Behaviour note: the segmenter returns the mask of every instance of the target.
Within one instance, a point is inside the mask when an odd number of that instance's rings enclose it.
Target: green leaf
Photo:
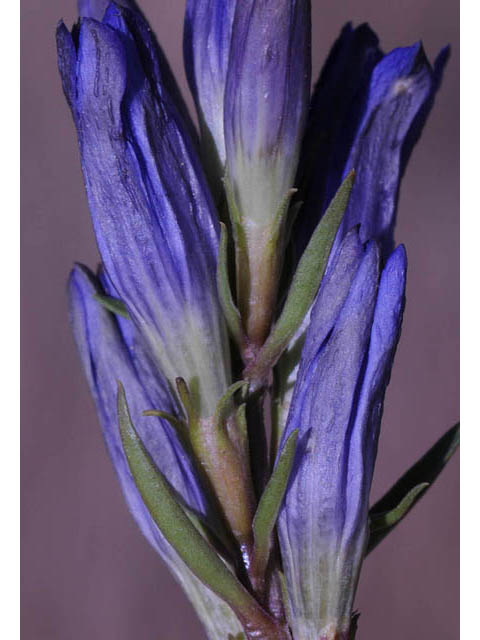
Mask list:
[[[294,430],[288,438],[281,452],[277,463],[259,502],[253,523],[253,529],[255,546],[254,557],[255,568],[259,575],[263,574],[267,566],[270,548],[270,540],[286,490],[293,462],[298,434],[298,430]]]
[[[271,621],[253,598],[227,567],[211,546],[202,536],[192,523],[177,500],[173,491],[164,477],[157,469],[136,432],[131,420],[123,387],[119,382],[117,403],[121,438],[129,466],[136,485],[148,510],[164,536],[196,577],[232,607],[242,621],[253,620],[261,627],[262,621],[267,627],[271,627]]]
[[[460,426],[458,422],[445,433],[421,459],[414,464],[370,510],[370,518],[372,523],[378,524],[386,519],[390,522],[387,526],[374,528],[371,533],[367,549],[367,553],[371,552],[393,529],[424,494],[427,488],[431,486],[454,453],[459,445]]]
[[[218,256],[217,271],[217,286],[221,308],[223,312],[229,329],[237,345],[240,347],[244,344],[245,340],[240,314],[234,302],[231,290],[228,269],[228,238],[226,226],[220,222],[221,233]]]
[[[125,305],[123,301],[119,299],[109,296],[98,294],[96,294],[92,297],[97,301],[105,308],[109,311],[121,316],[125,318],[129,318],[129,314]]]
[[[329,255],[339,226],[348,203],[354,179],[353,170],[344,180],[314,232],[301,258],[294,276],[281,314],[265,344],[262,348],[255,362],[247,370],[245,376],[252,380],[264,379],[297,331],[313,302],[322,280],[327,264]]]
[[[408,492],[407,494],[394,509],[380,514],[375,515],[370,518],[370,535],[378,531],[385,529],[390,529],[400,521],[408,512],[412,508],[416,501],[421,495],[430,485],[426,482],[418,485]]]

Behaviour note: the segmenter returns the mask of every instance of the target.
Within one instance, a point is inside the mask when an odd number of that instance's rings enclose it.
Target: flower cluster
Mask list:
[[[102,263],[97,274],[78,264],[68,280],[72,328],[101,423],[105,441],[129,507],[140,528],[184,588],[211,639],[329,640],[350,638],[354,632],[353,601],[363,558],[409,509],[455,449],[456,431],[450,434],[394,494],[401,497],[392,505],[388,493],[379,510],[368,506],[385,392],[399,335],[405,299],[406,255],[403,246],[395,247],[393,235],[400,178],[433,102],[449,51],[442,51],[432,69],[419,43],[384,54],[368,25],[342,29],[311,95],[310,6],[309,0],[187,0],[184,39],[185,67],[198,114],[199,134],[190,116],[164,54],[135,1],[79,0],[80,19],[70,32],[61,22],[57,30],[58,61],[64,90],[76,127],[88,201]]]

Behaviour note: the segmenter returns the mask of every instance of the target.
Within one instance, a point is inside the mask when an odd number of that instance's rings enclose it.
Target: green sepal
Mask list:
[[[122,300],[110,296],[99,294],[94,294],[93,298],[103,306],[104,308],[113,313],[121,316],[125,318],[129,318],[129,314],[127,310],[126,306]]]
[[[352,170],[343,182],[316,228],[300,260],[292,281],[285,303],[280,316],[254,363],[247,370],[245,376],[252,380],[257,380],[265,378],[269,371],[275,364],[300,326],[311,306],[321,283],[327,264],[329,255],[338,229],[348,203],[354,180],[354,174]]]
[[[193,426],[197,422],[199,418],[198,411],[195,405],[194,400],[191,394],[187,384],[185,380],[181,377],[177,377],[175,380],[177,391],[186,414],[187,419],[189,427]]]
[[[186,505],[182,505],[184,511],[191,523],[202,536],[215,550],[223,559],[232,572],[234,572],[234,564],[237,551],[232,540],[221,526],[215,530],[211,528],[210,524],[204,517],[193,510]]]
[[[458,447],[460,435],[460,426],[458,422],[444,434],[393,486],[369,511],[370,521],[378,523],[388,516],[390,524],[384,527],[373,529],[370,535],[366,554],[370,553],[393,529],[424,494],[427,488],[431,486]],[[396,517],[400,512],[403,508],[403,512],[397,519]]]
[[[277,463],[259,502],[253,522],[254,544],[254,561],[256,570],[261,576],[266,570],[270,549],[270,542],[287,486],[294,458],[298,433],[296,429],[288,438],[281,452]]]
[[[228,328],[239,348],[243,346],[245,339],[240,313],[234,302],[231,290],[228,269],[228,236],[226,226],[220,221],[221,232],[218,256],[217,271],[216,278],[220,304],[227,323]]]
[[[271,237],[274,243],[277,241],[281,233],[286,233],[287,224],[290,218],[291,210],[290,205],[292,197],[299,191],[295,188],[290,188],[283,198],[273,220]],[[271,250],[275,250],[278,247],[274,246]],[[294,214],[298,213],[298,209]]]
[[[260,625],[265,615],[257,603],[232,573],[208,542],[201,535],[178,502],[172,489],[164,477],[154,464],[135,430],[130,417],[123,386],[119,382],[117,401],[120,433],[128,464],[136,485],[153,519],[168,542],[172,546],[194,575],[228,604],[244,622],[255,617]],[[270,620],[266,617],[265,624],[269,624]]]
[[[217,405],[213,421],[216,426],[220,426],[224,424],[226,420],[229,416],[232,410],[232,402],[234,394],[242,389],[244,393],[248,387],[248,383],[243,380],[231,384],[218,402]]]
[[[228,640],[245,640],[245,636],[243,633],[239,633],[235,636],[229,633],[228,636]]]

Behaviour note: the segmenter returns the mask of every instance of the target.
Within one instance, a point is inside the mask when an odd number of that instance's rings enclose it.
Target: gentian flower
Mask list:
[[[393,252],[379,278],[380,255],[378,245],[371,241],[364,249],[355,230],[346,236],[323,283],[312,312],[283,441],[298,428],[298,447],[290,482],[279,518],[279,535],[292,615],[291,621],[294,638],[300,640],[322,640],[347,639],[351,621],[352,605],[368,535],[368,500],[376,453],[384,396],[399,335],[404,305],[406,262],[404,249],[400,246]]]
[[[196,391],[200,413],[205,417],[213,414],[218,400],[230,383],[229,358],[224,325],[217,299],[215,274],[218,245],[218,224],[215,211],[196,152],[180,113],[161,77],[163,60],[156,57],[153,49],[136,45],[144,33],[137,26],[143,22],[140,15],[111,3],[101,22],[84,17],[77,32],[71,36],[62,24],[58,31],[59,55],[64,86],[77,126],[85,183],[100,254],[117,296],[124,302],[131,317],[148,344],[155,362],[174,390],[176,377],[183,377]]]
[[[337,238],[337,246],[350,228],[360,223],[360,236],[363,242],[376,237],[384,252],[390,252],[394,245],[393,235],[400,182],[413,147],[418,139],[434,101],[449,54],[448,46],[441,50],[432,69],[420,43],[407,47],[395,49],[386,55],[381,51],[376,34],[365,24],[354,29],[347,23],[333,47],[319,77],[312,96],[308,121],[303,142],[299,169],[296,182],[299,189],[298,199],[304,202],[295,230],[295,240],[300,253],[342,181],[352,168],[356,171],[356,178],[350,201]]]

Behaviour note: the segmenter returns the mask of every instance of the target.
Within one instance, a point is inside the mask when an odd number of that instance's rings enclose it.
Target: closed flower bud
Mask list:
[[[249,338],[257,345],[262,343],[268,330],[277,287],[284,244],[283,232],[286,210],[281,212],[294,181],[310,93],[310,3],[306,0],[249,0],[237,4],[234,20],[226,85],[224,113],[224,123],[226,150],[226,179],[228,184],[231,214],[235,219],[234,226],[237,230],[237,251],[243,251],[237,270],[239,285],[239,302]],[[260,311],[260,299],[264,308]]]
[[[390,257],[379,279],[379,249],[372,241],[364,250],[355,231],[351,231],[345,239],[325,279],[312,312],[283,441],[295,429],[299,429],[298,446],[291,480],[279,518],[279,534],[292,616],[293,636],[299,640],[332,640],[348,638],[354,597],[368,536],[368,499],[373,472],[384,396],[400,331],[404,302],[406,259],[403,247],[397,248]]]
[[[146,26],[141,15],[111,3],[101,22],[84,17],[73,37],[62,24],[58,30],[59,65],[65,90],[77,127],[82,164],[90,209],[100,253],[116,296],[124,302],[133,321],[147,343],[157,365],[174,390],[176,377],[182,376],[195,392],[201,415],[210,416],[230,382],[229,358],[224,325],[217,298],[215,277],[219,231],[214,207],[179,104],[172,98],[171,75],[164,60],[144,37]]]

